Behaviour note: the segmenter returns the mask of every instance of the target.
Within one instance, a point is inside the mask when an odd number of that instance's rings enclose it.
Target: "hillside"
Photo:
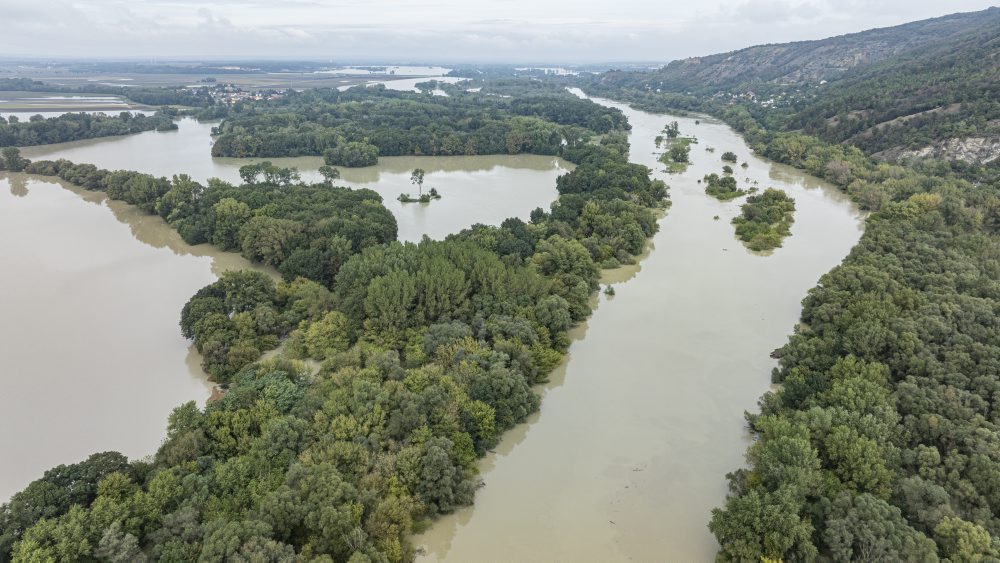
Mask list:
[[[976,25],[965,33],[848,73],[820,89],[815,98],[797,106],[784,125],[785,130],[802,130],[828,141],[849,143],[879,157],[934,156],[983,163],[990,162],[1000,155],[1000,36],[1000,10],[987,10],[989,25]]]
[[[994,28],[1000,24],[1000,9],[992,8],[981,12],[963,13],[819,40],[755,46],[731,52],[674,61],[649,76],[648,85],[664,90],[698,93],[713,93],[720,90],[748,89],[768,85],[801,85],[839,78],[852,69],[873,64],[966,34],[975,29]]]
[[[719,115],[740,104],[758,121],[771,130],[807,133],[828,142],[852,145],[881,160],[899,162],[925,158],[945,159],[962,167],[1000,164],[1000,8],[961,14],[815,41],[751,47],[735,52],[674,62],[653,72],[609,72],[595,78],[584,87],[595,93],[627,99],[648,109],[679,109],[703,111]]]

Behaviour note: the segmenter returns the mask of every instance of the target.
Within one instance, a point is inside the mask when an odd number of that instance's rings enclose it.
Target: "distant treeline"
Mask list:
[[[469,92],[452,88],[448,97],[388,90],[383,87],[354,88],[344,91],[321,89],[289,94],[278,100],[242,104],[228,115],[221,125],[213,150],[214,156],[261,157],[325,155],[329,164],[349,166],[370,165],[379,156],[414,155],[533,154],[558,154],[564,144],[575,145],[595,133],[600,134],[629,127],[621,112],[579,99],[563,90],[522,85],[516,90]],[[219,113],[207,112],[204,117],[217,117]]]
[[[8,118],[0,117],[0,147],[13,146],[23,147],[137,133],[152,130],[165,131],[177,128],[171,112],[158,112],[151,116],[135,114],[126,111],[114,116],[102,114],[78,113],[69,113],[55,117],[45,118],[39,115],[31,116],[26,121],[12,115]]]

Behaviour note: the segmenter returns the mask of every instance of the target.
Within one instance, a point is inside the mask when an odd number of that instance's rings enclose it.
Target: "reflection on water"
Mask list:
[[[378,165],[364,168],[341,168],[342,179],[338,184],[375,190],[382,196],[386,206],[398,219],[400,240],[417,241],[425,235],[435,238],[442,238],[476,223],[498,224],[508,217],[518,217],[527,220],[532,209],[539,207],[547,208],[556,198],[555,179],[573,166],[560,158],[534,155],[490,155],[484,156],[411,157],[381,157]],[[92,163],[102,168],[135,170],[166,177],[183,172],[202,183],[213,176],[236,184],[240,182],[239,167],[262,159],[213,158],[210,153],[212,141],[211,130],[218,123],[200,123],[192,119],[181,119],[177,131],[161,132],[152,131],[130,136],[72,142],[24,149],[21,154],[33,160],[65,158],[75,162]],[[443,198],[430,204],[404,204],[397,201],[398,195],[417,191],[410,181],[411,170],[420,167],[427,172],[424,189],[436,188]],[[305,181],[322,181],[318,169],[323,163],[320,157],[267,158],[278,166],[299,168]]]
[[[7,462],[0,464],[0,502],[54,465],[77,461],[96,451],[118,450],[133,458],[152,454],[165,433],[166,418],[172,408],[188,400],[204,401],[212,389],[199,366],[200,359],[180,333],[177,324],[181,307],[192,294],[228,269],[252,267],[240,256],[219,251],[207,245],[189,246],[157,216],[148,216],[121,202],[106,202],[104,195],[32,176],[0,173],[0,263],[4,269],[0,281],[0,413],[0,447]]]
[[[439,520],[417,540],[427,561],[713,561],[717,546],[707,527],[711,508],[722,504],[726,490],[724,475],[741,465],[749,436],[742,416],[770,386],[771,350],[783,344],[799,316],[801,300],[820,276],[840,261],[860,237],[863,225],[859,211],[837,190],[818,180],[756,157],[737,134],[715,120],[658,116],[601,100],[624,110],[631,124],[632,160],[661,171],[653,141],[668,121],[678,120],[682,134],[699,138],[691,150],[692,166],[682,175],[655,174],[670,183],[673,206],[662,220],[651,251],[638,265],[606,273],[604,282],[616,285],[616,297],[602,296],[584,335],[572,343],[567,363],[544,387],[541,412],[505,436],[496,451],[479,464],[485,486],[478,491],[475,504]],[[720,154],[731,150],[750,166],[736,174],[742,187],[749,187],[744,178],[788,191],[798,206],[791,237],[769,257],[750,253],[735,237],[730,220],[739,212],[740,202],[720,202],[706,195],[697,180],[711,172],[721,172]]]

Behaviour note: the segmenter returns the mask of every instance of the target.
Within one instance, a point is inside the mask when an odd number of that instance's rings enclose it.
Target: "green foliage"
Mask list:
[[[712,112],[744,134],[756,153],[824,178],[843,189],[868,215],[865,235],[840,266],[824,276],[803,302],[801,327],[775,355],[780,360],[773,379],[782,386],[760,400],[760,413],[747,415],[757,439],[748,450],[749,467],[730,475],[730,494],[723,508],[714,510],[710,527],[720,542],[720,560],[812,560],[820,556],[833,560],[986,561],[997,557],[1000,534],[1000,463],[996,401],[1000,394],[1000,329],[994,320],[1000,307],[1000,198],[996,192],[995,169],[956,162],[910,162],[911,167],[876,162],[870,154],[891,147],[935,147],[949,139],[995,135],[996,65],[995,50],[997,9],[914,24],[927,32],[906,35],[911,42],[878,64],[863,66],[785,103],[764,106],[741,94],[716,97],[690,94],[694,75],[755,50],[704,58],[699,65],[675,64],[655,73],[611,73],[593,82],[592,91],[624,97],[647,109],[680,108]],[[819,42],[766,47],[771,53],[817,49],[817,57],[832,43],[865,43],[867,36],[898,37],[899,30],[879,30]],[[761,78],[776,77],[807,70],[798,64],[771,65]],[[786,92],[779,85],[755,82],[754,91]]]
[[[335,165],[349,167],[360,167],[371,166],[377,164],[379,153],[379,148],[366,141],[351,141],[340,143],[324,151],[323,155],[326,165]]]
[[[395,218],[381,203],[381,197],[369,189],[354,190],[321,183],[310,185],[299,183],[297,170],[273,166],[267,162],[241,167],[240,173],[246,184],[239,187],[214,179],[203,186],[184,174],[169,180],[135,172],[101,170],[92,165],[59,160],[27,163],[26,172],[56,176],[91,190],[105,190],[111,198],[126,201],[149,213],[158,213],[190,244],[210,242],[225,250],[239,250],[246,258],[277,268],[287,280],[302,275],[329,285],[349,255],[365,247],[394,240],[397,228]]]
[[[323,165],[319,167],[319,171],[326,181],[331,183],[336,180],[340,178],[341,175],[339,169],[328,165]]]
[[[659,161],[667,165],[667,171],[670,173],[679,173],[685,171],[690,161],[690,146],[694,140],[687,138],[675,139],[675,137],[670,137],[675,140],[670,141],[668,149],[659,157]]]
[[[10,122],[6,120],[0,122],[0,147],[21,146],[19,147],[49,144],[111,136],[125,135],[154,130],[171,130],[177,128],[171,117],[160,111],[150,116],[123,112],[117,116],[111,116],[100,113],[68,113],[55,117],[46,118],[34,117],[27,121]]]
[[[279,269],[287,281],[277,283],[260,272],[230,272],[196,293],[181,312],[180,328],[202,354],[205,368],[226,390],[202,410],[188,402],[169,417],[167,437],[151,462],[116,468],[81,500],[69,499],[61,482],[32,484],[0,515],[17,514],[16,525],[0,525],[0,554],[58,559],[163,560],[288,560],[411,561],[415,555],[408,540],[417,522],[471,503],[477,483],[475,460],[496,445],[502,433],[538,409],[540,397],[531,389],[562,361],[571,326],[588,316],[600,266],[630,261],[656,230],[655,209],[665,205],[666,185],[650,179],[650,169],[627,162],[627,136],[611,133],[602,144],[574,142],[563,153],[578,166],[559,180],[560,197],[548,213],[537,209],[531,223],[509,218],[498,227],[477,225],[444,241],[395,242],[395,223],[373,192],[298,183],[293,171],[262,163],[241,170],[245,185],[237,187],[215,180],[203,187],[184,176],[158,182],[153,208],[192,242],[212,241]],[[543,87],[531,104],[498,97],[505,110],[550,115],[565,121],[591,120],[606,133],[616,130],[618,112],[594,111],[590,102],[567,103],[564,114],[557,108],[567,97]],[[101,190],[113,175],[116,193],[132,194],[132,176],[65,162],[31,163],[38,172],[71,176]],[[296,360],[259,358],[285,338],[287,355],[323,361],[318,373]],[[539,86],[500,84],[497,91],[533,90]],[[566,132],[579,142],[586,135],[573,129]]]
[[[998,433],[990,403],[997,390],[992,366],[1000,364],[995,323],[985,322],[1000,296],[996,281],[998,200],[992,189],[947,176],[929,176],[906,168],[873,163],[855,149],[829,145],[800,134],[776,134],[760,147],[764,154],[825,176],[846,189],[863,207],[879,210],[868,219],[866,233],[844,263],[825,276],[804,302],[802,321],[809,329],[796,335],[777,353],[782,364],[775,377],[785,386],[762,402],[766,414],[809,424],[811,441],[823,460],[825,484],[798,510],[801,515],[811,514],[846,494],[882,499],[858,515],[820,523],[825,549],[857,557],[861,549],[905,560],[927,552],[930,537],[946,557],[951,548],[953,516],[968,522],[958,534],[982,538],[975,525],[995,536],[1000,528],[992,504],[999,457],[979,453],[975,434],[992,443]],[[748,487],[737,492],[715,519],[742,518],[733,510],[737,499],[756,489],[762,495],[773,488],[747,478]],[[970,553],[982,552],[987,542],[969,538]],[[902,508],[903,523],[880,501]],[[878,530],[880,535],[862,534],[862,527]],[[942,271],[963,272],[955,277],[941,276]],[[766,433],[759,443],[769,443]]]
[[[706,185],[705,193],[712,196],[721,201],[728,201],[746,195],[747,191],[737,187],[737,182],[735,178],[729,175],[720,176],[715,173],[704,176],[704,181]]]
[[[579,144],[592,132],[605,133],[629,126],[620,111],[603,107],[548,85],[529,85],[522,81],[510,83],[500,81],[487,83],[478,94],[456,89],[446,97],[388,90],[382,87],[356,88],[345,91],[318,89],[288,94],[280,100],[256,103],[252,110],[229,116],[220,127],[220,133],[212,149],[214,156],[280,156],[323,155],[328,165],[367,166],[376,164],[378,156],[502,154],[560,154],[564,140],[569,145]]]
[[[274,283],[266,274],[250,271],[225,272],[217,282],[205,287],[193,296],[181,312],[181,331],[187,337],[193,337],[196,347],[203,357],[202,367],[219,382],[226,382],[245,365],[256,360],[262,352],[278,345],[277,337],[288,331],[288,323],[279,318],[275,307],[279,304],[277,291]]]
[[[0,78],[0,91],[39,92],[61,92],[73,94],[90,94],[117,95],[141,104],[156,106],[178,105],[189,106],[203,106],[211,104],[211,99],[204,89],[194,90],[182,87],[177,88],[165,87],[112,86],[90,83],[75,87],[43,82],[25,78]]]
[[[0,170],[5,170],[13,172],[22,172],[29,163],[28,160],[21,157],[19,149],[16,147],[5,147],[0,152]]]
[[[768,188],[763,193],[749,196],[746,201],[741,207],[741,215],[731,220],[736,227],[736,234],[751,250],[760,251],[780,247],[783,239],[790,235],[790,227],[793,221],[792,215],[795,208],[794,200],[783,191]]]

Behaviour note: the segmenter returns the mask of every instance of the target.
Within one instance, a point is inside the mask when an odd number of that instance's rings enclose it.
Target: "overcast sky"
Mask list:
[[[339,61],[432,62],[559,62],[660,61],[731,50],[755,44],[819,38],[960,12],[985,9],[998,0],[561,0],[0,0],[0,56],[52,56],[130,58],[290,58]]]

